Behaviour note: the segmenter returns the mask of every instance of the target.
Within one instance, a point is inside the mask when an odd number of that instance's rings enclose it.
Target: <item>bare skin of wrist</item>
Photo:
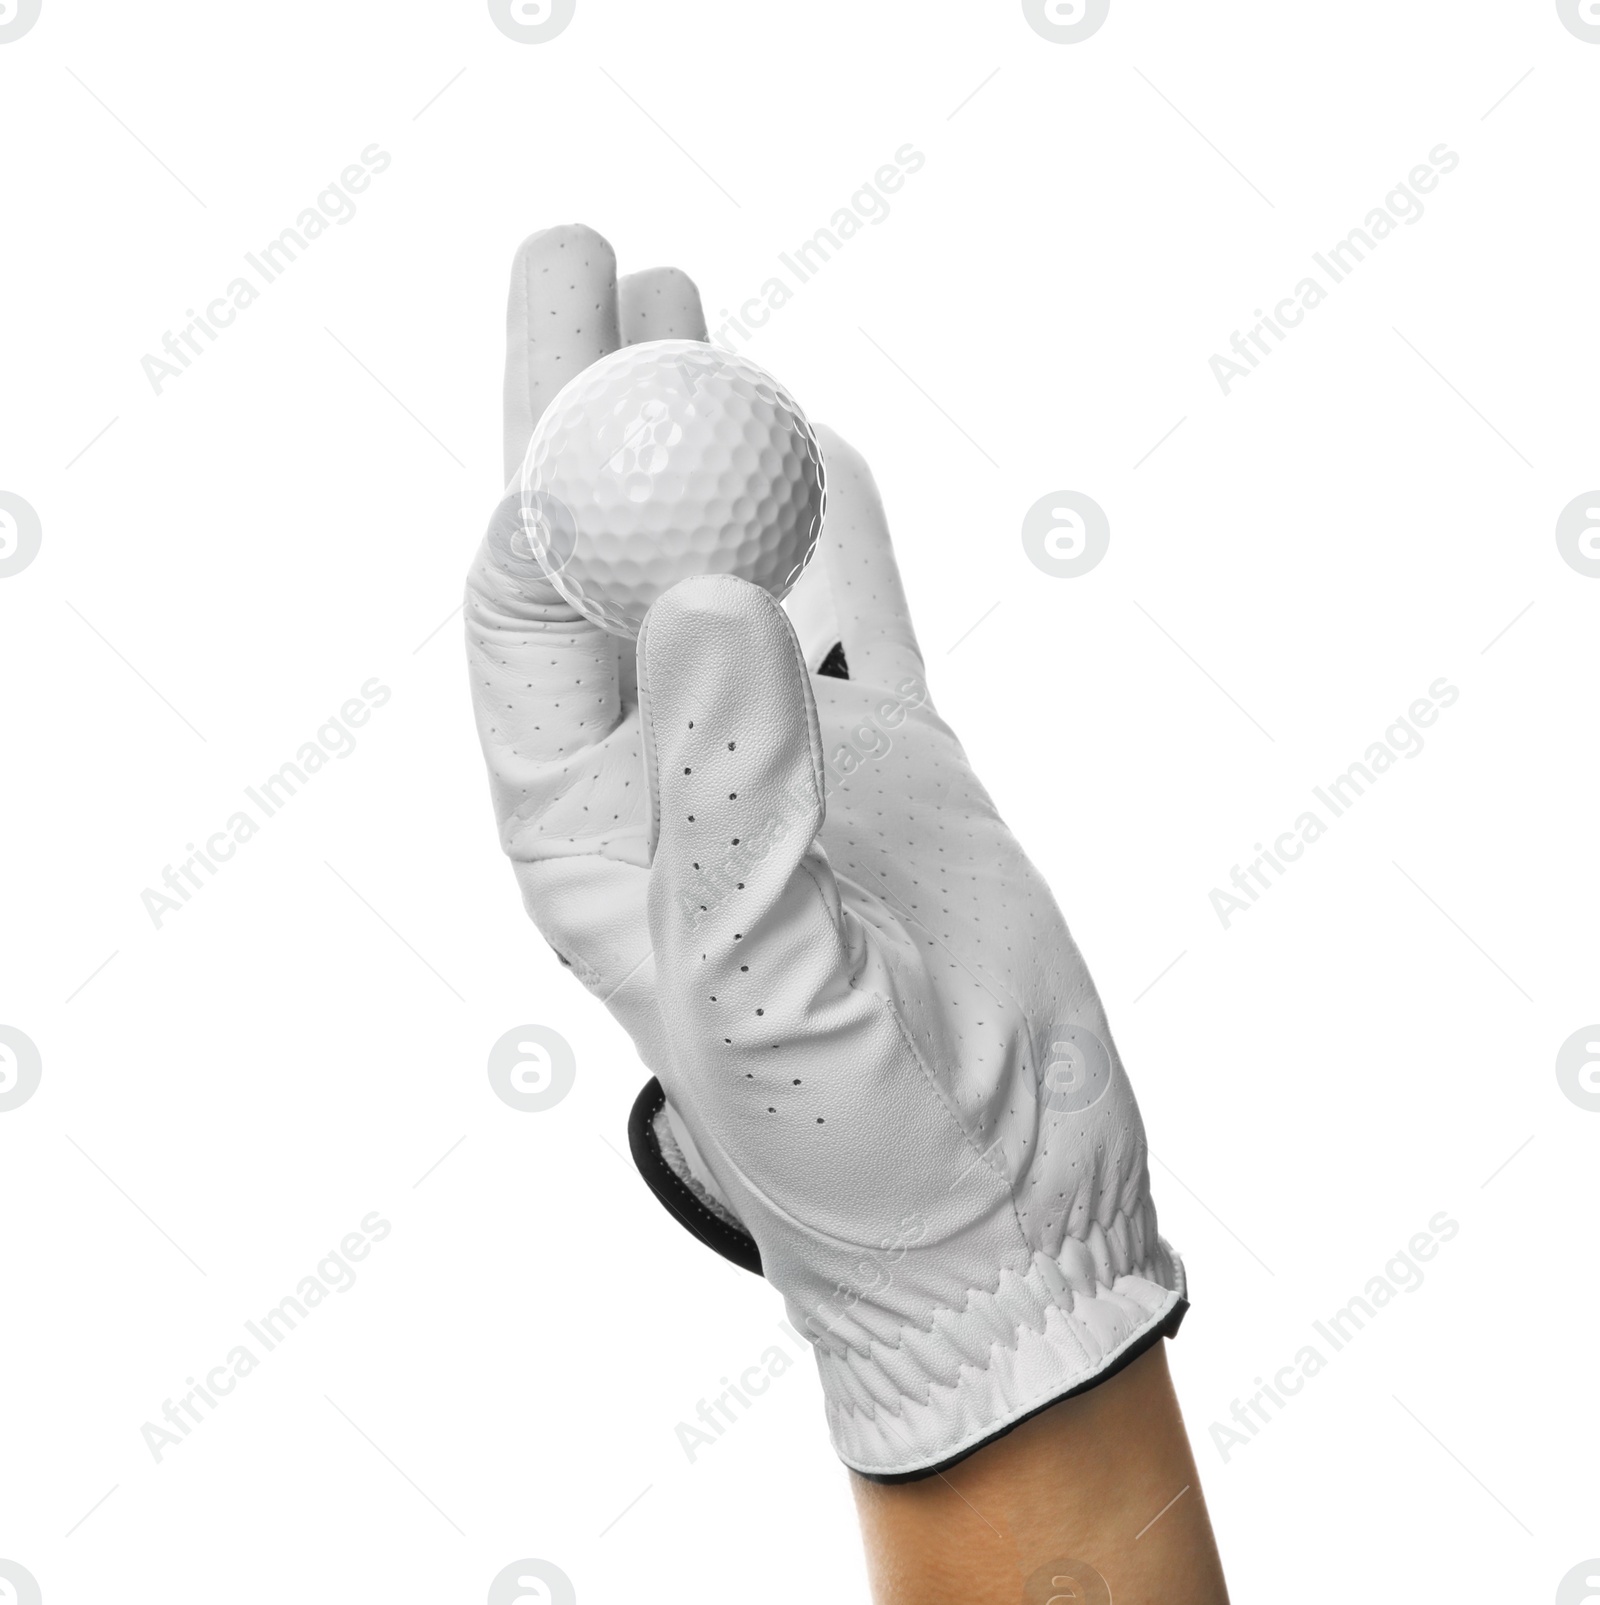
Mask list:
[[[1160,1342],[1120,1373],[1086,1393],[1052,1407],[943,1474],[900,1485],[880,1485],[852,1476],[876,1605],[1169,1605],[1226,1605],[1228,1593],[1167,1364]]]

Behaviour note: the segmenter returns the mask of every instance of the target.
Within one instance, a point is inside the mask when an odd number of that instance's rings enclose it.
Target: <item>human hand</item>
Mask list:
[[[658,1078],[635,1109],[634,1150],[653,1187],[700,1237],[769,1277],[816,1348],[834,1442],[846,1464],[877,1478],[917,1477],[949,1464],[1051,1403],[1104,1379],[1178,1324],[1185,1306],[1182,1266],[1157,1235],[1141,1120],[1091,980],[1056,906],[932,707],[877,492],[861,459],[831,431],[817,430],[828,474],[828,516],[817,553],[785,611],[764,592],[726,575],[683,581],[651,609],[636,653],[575,614],[540,572],[523,535],[515,490],[500,505],[468,580],[467,626],[474,698],[503,839],[535,922],[577,975],[615,1013]],[[669,269],[617,281],[611,249],[588,229],[537,234],[520,249],[513,277],[506,407],[508,479],[543,408],[568,377],[630,338],[704,338],[694,286]]]

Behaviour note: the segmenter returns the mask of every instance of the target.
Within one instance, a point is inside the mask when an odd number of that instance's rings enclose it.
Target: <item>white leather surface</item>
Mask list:
[[[502,502],[468,579],[467,630],[472,689],[503,841],[539,929],[623,1023],[666,1090],[704,1183],[757,1239],[766,1272],[816,1346],[834,1444],[848,1465],[883,1474],[934,1466],[1104,1370],[1166,1316],[1183,1292],[1182,1266],[1157,1234],[1141,1121],[1094,988],[1057,908],[931,706],[878,495],[861,458],[831,431],[818,429],[831,484],[828,527],[795,602],[810,637],[803,652],[785,611],[759,590],[726,576],[686,581],[655,605],[638,645],[637,684],[614,639],[577,617],[517,548],[515,495]],[[574,275],[561,295],[579,310],[617,296],[609,247],[585,230],[536,235],[519,253],[512,307],[552,270]],[[574,361],[592,360],[618,338],[616,317],[603,314],[508,366],[508,445]],[[831,637],[844,642],[850,681],[808,675]],[[1059,1087],[1043,1076],[1058,1041],[1078,1074]]]

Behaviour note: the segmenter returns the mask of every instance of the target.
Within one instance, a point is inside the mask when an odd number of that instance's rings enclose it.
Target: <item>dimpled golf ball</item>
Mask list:
[[[664,340],[626,346],[581,371],[555,396],[534,431],[520,475],[522,523],[534,555],[562,596],[588,620],[615,634],[636,639],[650,604],[673,585],[690,576],[726,572],[763,587],[780,601],[789,592],[815,549],[825,510],[825,470],[813,431],[789,393],[766,372],[745,357],[696,341]]]

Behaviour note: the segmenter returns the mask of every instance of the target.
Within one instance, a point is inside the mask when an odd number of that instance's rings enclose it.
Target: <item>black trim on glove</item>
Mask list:
[[[655,1196],[694,1237],[736,1265],[759,1276],[763,1274],[759,1251],[753,1239],[707,1208],[661,1154],[655,1131],[655,1118],[665,1103],[665,1094],[658,1080],[653,1077],[642,1089],[631,1110],[628,1125],[629,1147],[638,1170]]]
[[[818,675],[838,678],[846,680],[850,679],[846,657],[842,642],[836,642],[829,651],[816,671]]]

